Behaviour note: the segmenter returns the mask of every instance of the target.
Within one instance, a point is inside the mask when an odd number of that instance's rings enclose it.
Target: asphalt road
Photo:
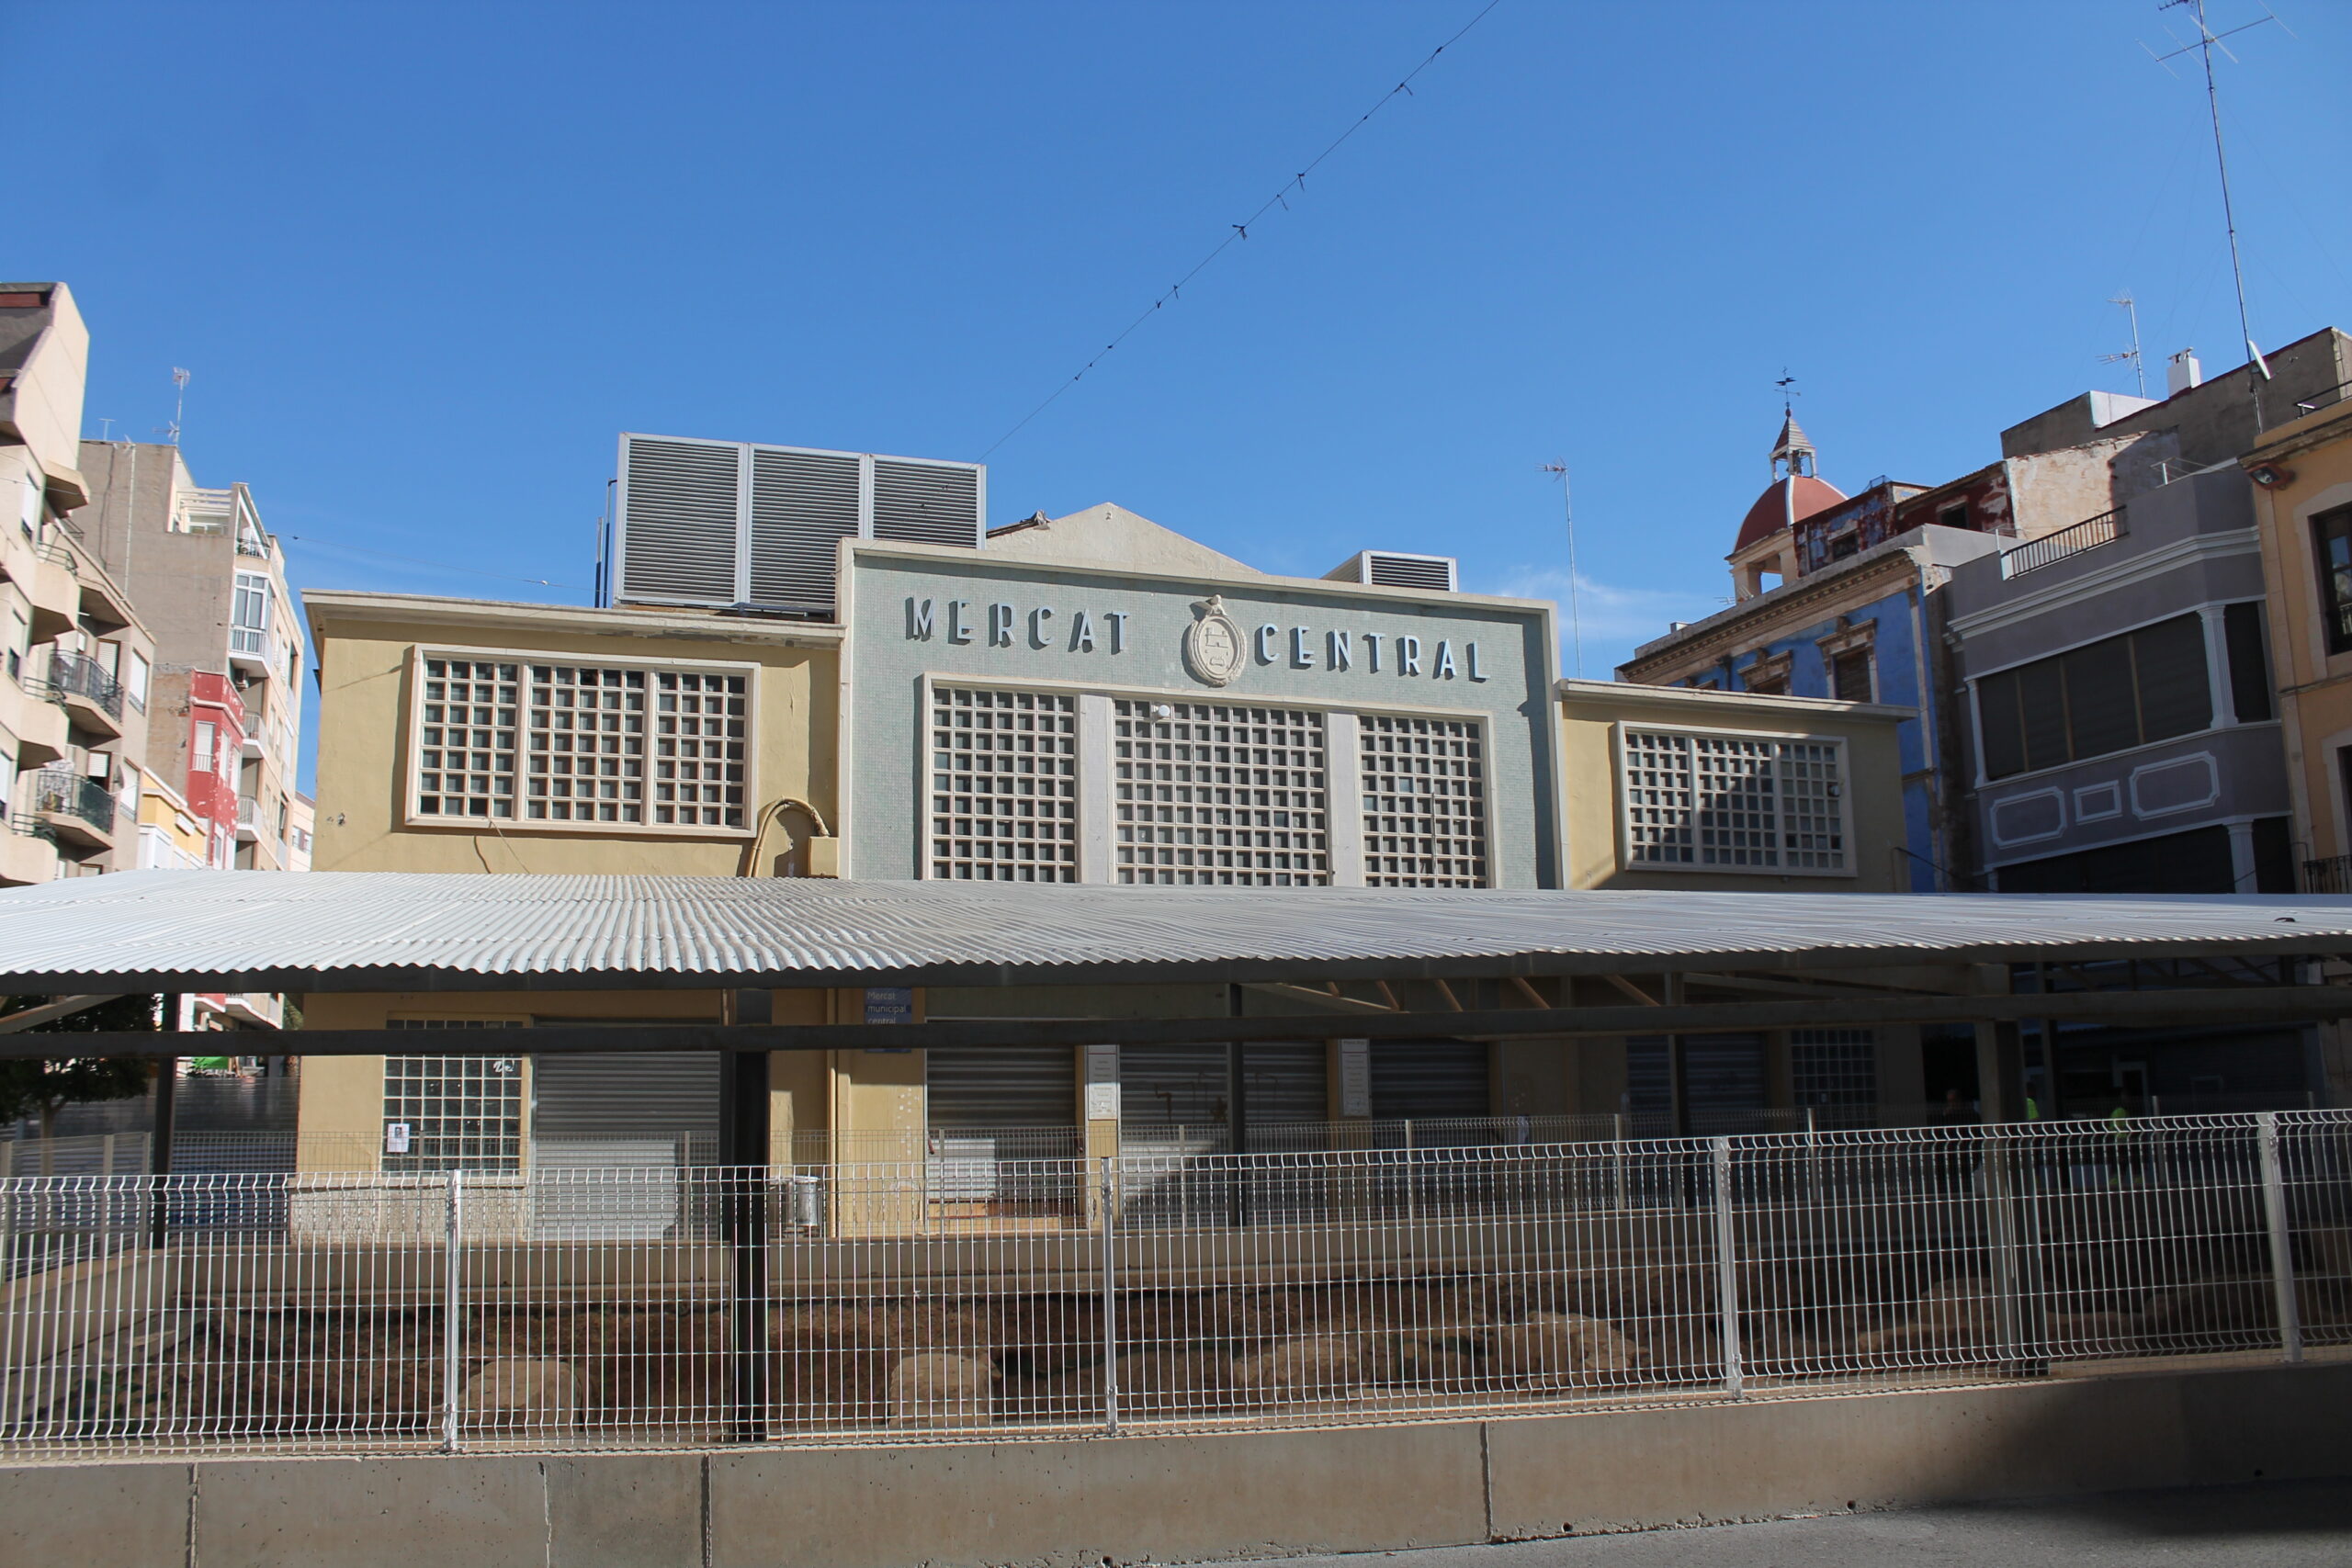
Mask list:
[[[1916,1564],[1930,1568],[2342,1568],[2352,1565],[2352,1482],[2327,1482],[2112,1495],[2030,1504],[1945,1507],[1424,1551],[1280,1560],[1286,1568],[1875,1568]]]

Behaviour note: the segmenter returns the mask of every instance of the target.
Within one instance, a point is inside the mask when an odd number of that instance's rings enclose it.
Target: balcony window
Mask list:
[[[2325,512],[2312,518],[2319,592],[2322,604],[2328,651],[2332,654],[2352,651],[2352,505]]]
[[[2077,761],[2201,730],[2213,722],[2202,620],[2192,613],[1984,677],[1976,683],[1981,751],[1985,778],[1996,779]]]
[[[129,654],[128,671],[123,685],[130,701],[142,714],[147,707],[152,670],[150,660],[135,649]]]
[[[271,597],[269,581],[266,575],[242,571],[236,574],[231,632],[231,652],[266,658]]]
[[[198,721],[195,726],[195,738],[190,761],[191,773],[209,773],[215,772],[215,756],[218,743],[216,724],[211,721]]]

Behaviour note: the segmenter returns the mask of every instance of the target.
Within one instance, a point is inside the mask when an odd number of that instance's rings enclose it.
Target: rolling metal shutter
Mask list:
[[[737,551],[741,447],[728,444],[677,441],[631,435],[625,438],[617,548],[620,558],[619,598],[729,606],[738,602]]]
[[[749,599],[761,605],[832,611],[835,602],[839,539],[860,533],[860,461],[855,455],[753,448]]]
[[[946,466],[879,458],[874,460],[872,536],[876,539],[978,547],[981,536],[980,468],[965,465]]]
[[[569,1055],[533,1057],[533,1136],[537,1139],[669,1139],[684,1134],[715,1137],[718,1129],[719,1059],[715,1053],[620,1053],[609,1055]]]
[[[1130,1122],[1153,1125],[1221,1126],[1226,1123],[1228,1100],[1227,1046],[1222,1043],[1122,1047],[1120,1064],[1123,1117]],[[1247,1118],[1253,1127],[1304,1122],[1318,1122],[1328,1120],[1328,1051],[1322,1041],[1307,1042],[1253,1042],[1247,1047]]]
[[[928,1126],[942,1131],[1046,1126],[1070,1129],[1078,1124],[1077,1051],[1068,1045],[1010,1047],[933,1047],[928,1051],[926,1067]]]
[[[1765,1108],[1764,1039],[1759,1033],[1684,1036],[1690,1128],[1692,1135],[1716,1135],[1759,1130],[1758,1113]],[[1626,1039],[1628,1111],[1645,1123],[1636,1130],[1643,1135],[1665,1135],[1671,1133],[1672,1091],[1666,1036],[1636,1036]]]
[[[1373,1116],[1377,1120],[1485,1118],[1490,1114],[1489,1047],[1483,1042],[1439,1041],[1374,1041],[1369,1048]]]

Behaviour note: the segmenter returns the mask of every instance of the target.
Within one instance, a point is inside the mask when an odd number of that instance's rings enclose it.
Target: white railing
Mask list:
[[[993,1163],[994,1192],[942,1192],[929,1161],[741,1168],[660,1163],[502,1173],[432,1171],[21,1179],[1,1183],[0,1450],[18,1453],[429,1450],[969,1438],[977,1432],[1182,1431],[1630,1405],[2043,1376],[2196,1357],[2294,1362],[2352,1341],[2352,1114],[2321,1111],[1982,1127],[1231,1156],[1183,1152]]]

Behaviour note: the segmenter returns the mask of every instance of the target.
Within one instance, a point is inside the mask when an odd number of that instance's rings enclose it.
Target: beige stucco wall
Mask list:
[[[2352,503],[2352,404],[2344,402],[2279,428],[2269,442],[2245,459],[2250,468],[2266,464],[2292,477],[2274,489],[2256,489],[2256,513],[2265,570],[2274,678],[2280,694],[2300,856],[2317,860],[2352,853],[2352,831],[2336,771],[2335,751],[2352,744],[2352,653],[2328,653],[2311,519],[2316,514]]]
[[[545,608],[368,594],[307,594],[321,680],[314,870],[736,875],[752,830],[661,833],[571,832],[518,821],[472,827],[411,826],[405,822],[413,651],[420,648],[480,649],[527,657],[639,661],[714,661],[754,664],[752,810],[787,797],[809,802],[831,822],[837,816],[836,743],[839,669],[835,629],[683,614]],[[761,842],[763,863],[805,847],[811,827],[797,811]]]
[[[1686,688],[1668,688],[1591,682],[1562,682],[1559,686],[1566,798],[1569,886],[1574,888],[1710,889],[1726,891],[1894,891],[1894,850],[1904,842],[1900,761],[1895,729],[1912,710],[1882,705]],[[1621,862],[1615,731],[1620,724],[1842,740],[1846,747],[1852,875],[1768,874],[1726,872],[1627,870]]]

